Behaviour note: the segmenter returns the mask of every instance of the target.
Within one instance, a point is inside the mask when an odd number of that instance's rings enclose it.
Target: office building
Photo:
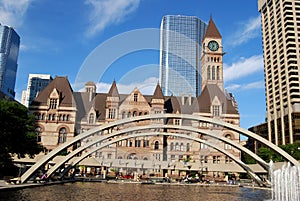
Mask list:
[[[171,95],[178,96],[187,95],[185,96],[191,95],[194,97],[200,95],[201,89],[201,52],[202,48],[201,44],[206,30],[207,25],[198,18],[194,16],[168,15],[163,17],[161,24],[160,47],[160,84],[163,90],[163,94],[167,96]]]
[[[24,90],[22,93],[22,99],[21,103],[27,107],[29,106],[29,105],[37,95],[40,91],[41,91],[52,81],[52,77],[50,75],[46,74],[29,74],[28,81],[27,90]]]
[[[263,48],[264,58],[265,85],[267,120],[268,139],[277,145],[292,143],[300,139],[300,75],[299,77],[300,69],[300,11],[300,1],[292,0],[258,0],[258,9],[261,15]]]
[[[6,95],[10,98],[14,99],[15,95],[15,85],[18,62],[17,64],[20,42],[20,38],[13,28],[6,26],[4,26],[0,24],[0,90]]]

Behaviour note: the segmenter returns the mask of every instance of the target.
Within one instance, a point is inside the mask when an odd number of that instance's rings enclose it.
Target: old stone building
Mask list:
[[[174,96],[164,96],[158,83],[152,95],[146,95],[141,93],[137,87],[129,94],[119,93],[117,84],[114,80],[108,93],[97,93],[96,85],[92,82],[86,83],[84,92],[73,92],[67,77],[56,77],[37,97],[32,103],[29,108],[36,118],[36,130],[38,134],[38,140],[45,148],[45,152],[49,152],[58,145],[94,127],[118,120],[143,115],[163,113],[188,114],[220,119],[226,122],[239,126],[240,120],[237,104],[232,95],[225,91],[223,85],[223,59],[222,38],[211,18],[203,42],[203,51],[201,60],[202,66],[202,93],[197,98],[190,95]],[[172,164],[178,162],[191,162],[199,164],[221,164],[232,163],[232,160],[223,154],[201,143],[177,137],[154,135],[156,136],[138,137],[120,141],[95,152],[90,156],[103,160],[107,159],[161,161],[168,161]],[[223,136],[239,143],[240,137],[238,133],[216,125],[205,123],[172,119],[166,123],[170,125],[182,126],[186,125],[201,129],[214,131],[216,135]],[[173,128],[175,129],[159,129],[155,131],[185,133],[209,141],[240,158],[240,152],[229,145],[204,135]],[[129,126],[138,126],[151,124],[154,120],[134,122],[129,125],[120,125],[114,130],[121,130]],[[82,145],[92,140],[92,136],[79,143]],[[148,132],[143,130],[137,132]],[[103,131],[107,133],[112,131]]]

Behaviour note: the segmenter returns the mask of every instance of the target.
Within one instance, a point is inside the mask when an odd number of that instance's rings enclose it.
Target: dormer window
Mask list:
[[[94,124],[95,120],[95,114],[94,113],[90,113],[89,116],[88,123],[90,124]]]
[[[52,92],[51,92],[48,100],[49,102],[48,101],[49,107],[49,109],[57,109],[59,104],[59,96],[60,98],[59,93],[58,91],[55,87]]]
[[[212,112],[214,117],[216,117],[220,116],[220,106],[218,105],[213,105],[213,111]]]
[[[134,102],[137,102],[138,100],[138,94],[136,92],[134,95]]]
[[[57,107],[58,100],[54,98],[50,98],[50,103],[49,108],[52,109],[56,109]]]

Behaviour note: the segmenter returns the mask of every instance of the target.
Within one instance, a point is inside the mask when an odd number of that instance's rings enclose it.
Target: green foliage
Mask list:
[[[14,153],[19,157],[24,157],[26,153],[32,156],[38,153],[42,150],[41,146],[37,144],[37,136],[34,130],[34,119],[33,115],[29,115],[27,108],[19,103],[14,101],[4,99],[0,101],[0,140],[1,144],[0,149],[0,173],[2,172],[1,169],[11,165],[11,157]]]
[[[280,162],[284,161],[284,158],[270,149],[265,147],[260,147],[258,150],[257,155],[267,162],[270,162],[271,159],[274,162]],[[282,149],[297,160],[300,160],[300,141],[297,141],[293,144],[280,145],[279,147]]]
[[[256,164],[256,160],[252,158],[252,157],[247,154],[243,152],[242,153],[242,161],[247,164]]]

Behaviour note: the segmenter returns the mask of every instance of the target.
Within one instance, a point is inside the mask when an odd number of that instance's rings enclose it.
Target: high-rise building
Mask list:
[[[300,25],[299,21],[300,17],[300,0],[258,0],[258,9],[261,14],[263,47],[264,55],[265,86],[268,136],[269,140],[278,145],[290,143],[300,139],[300,60]]]
[[[6,26],[4,26],[0,24],[0,91],[1,91],[6,95],[11,98],[14,99],[15,95],[15,89],[14,91],[15,86],[16,76],[18,64],[17,64],[19,49],[20,42],[20,38],[13,28]]]
[[[201,94],[201,54],[202,48],[201,44],[206,30],[207,25],[198,18],[194,16],[168,15],[163,17],[161,24],[160,47],[160,83],[164,96],[172,95],[176,96],[189,95],[195,97]]]
[[[41,91],[54,79],[49,75],[47,74],[29,74],[28,81],[27,90],[24,90],[22,93],[22,104],[28,107],[29,105],[38,94]]]

